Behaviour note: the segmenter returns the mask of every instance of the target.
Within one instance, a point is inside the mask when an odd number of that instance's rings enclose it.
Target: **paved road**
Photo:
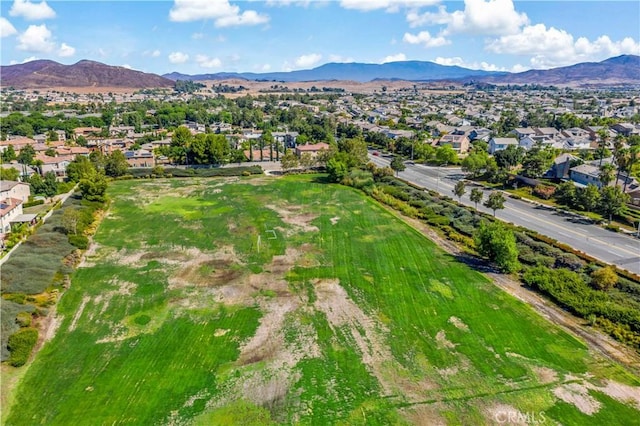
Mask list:
[[[544,206],[538,206],[522,201],[508,198],[504,210],[497,211],[496,216],[505,221],[528,228],[555,239],[604,262],[610,263],[634,273],[640,274],[640,239],[619,233],[608,231],[596,225],[591,224],[573,215],[566,215]],[[460,168],[432,167],[421,165],[407,165],[406,170],[399,173],[399,177],[420,186],[454,198],[453,189],[456,182],[464,177]],[[380,156],[373,156],[370,152],[369,159],[379,166],[389,165],[391,159]],[[469,189],[461,200],[462,204],[475,207],[474,203],[469,200]],[[478,210],[489,213],[493,212],[479,204]],[[491,191],[485,190],[485,200]]]

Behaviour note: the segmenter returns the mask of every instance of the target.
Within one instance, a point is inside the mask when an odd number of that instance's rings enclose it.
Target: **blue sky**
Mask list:
[[[453,2],[433,0],[255,0],[71,1],[1,0],[0,5],[1,64],[7,65],[35,59],[51,59],[68,65],[84,58],[159,74],[175,71],[190,74],[230,71],[249,72],[282,71],[312,68],[328,62],[355,62],[378,63],[401,60],[422,60],[477,69],[519,71],[533,68],[542,69],[589,61],[597,61],[622,54],[640,54],[640,1],[558,1],[466,0]]]

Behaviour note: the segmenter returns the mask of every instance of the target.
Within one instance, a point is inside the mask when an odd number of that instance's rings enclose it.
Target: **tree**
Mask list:
[[[607,146],[608,148],[608,141],[609,137],[608,130],[604,127],[597,131],[598,141],[598,146],[597,150],[599,159],[600,160],[599,165],[601,168],[603,159],[608,151]]]
[[[79,185],[83,198],[89,201],[97,201],[101,202],[105,201],[105,195],[107,187],[107,181],[105,175],[100,172],[94,171],[88,176],[80,180]]]
[[[5,163],[9,163],[12,161],[16,160],[17,156],[14,149],[12,145],[9,145],[2,153],[2,162]]]
[[[600,199],[600,193],[596,185],[590,184],[587,187],[576,190],[576,201],[582,209],[589,212],[593,211],[598,206]]]
[[[20,173],[18,169],[11,167],[13,168],[0,168],[0,180],[5,181],[16,181],[20,178]]]
[[[494,154],[494,157],[498,166],[501,168],[510,169],[520,164],[523,160],[525,156],[525,152],[522,147],[513,145],[509,145],[506,149],[498,151]]]
[[[522,162],[522,170],[521,174],[527,177],[538,178],[542,176],[550,167],[553,161],[554,155],[553,149],[547,148],[534,147],[527,152]]]
[[[68,234],[77,235],[77,227],[80,217],[78,210],[72,207],[69,207],[64,210],[62,217],[62,225],[66,230]]]
[[[47,141],[58,141],[59,139],[58,133],[56,131],[52,130],[50,130],[47,134]]]
[[[50,147],[45,151],[45,155],[51,157],[55,157],[57,154],[56,150],[54,148]]]
[[[577,193],[575,185],[572,181],[566,181],[559,185],[555,191],[553,196],[559,203],[568,206],[573,207],[576,202]]]
[[[48,197],[52,197],[57,194],[57,190],[58,186],[57,178],[55,172],[51,171],[44,174],[43,189],[42,193]]]
[[[502,192],[494,191],[489,194],[487,201],[483,205],[489,209],[493,210],[493,216],[496,217],[496,210],[503,209],[505,204],[506,200]]]
[[[83,178],[87,176],[93,171],[95,171],[95,167],[91,161],[87,157],[83,156],[77,156],[67,167],[66,173],[69,181],[74,182],[79,182]]]
[[[622,192],[622,190],[618,187],[607,186],[601,189],[600,194],[600,199],[598,204],[599,210],[602,214],[608,217],[608,222],[611,223],[613,215],[619,215],[625,210],[625,205],[629,200],[629,195]]]
[[[112,177],[117,177],[126,174],[129,166],[125,156],[120,150],[116,150],[107,156],[105,167],[105,175]]]
[[[30,165],[32,163],[35,156],[35,151],[32,145],[26,145],[21,149],[19,154],[17,157],[17,161],[22,164],[26,165]]]
[[[471,191],[470,196],[470,200],[475,203],[475,207],[477,210],[478,204],[478,203],[482,201],[484,194],[482,190],[478,188],[473,188]]]
[[[289,150],[282,156],[280,160],[282,169],[285,171],[289,171],[299,166],[299,161],[297,157],[293,152],[294,151]]]
[[[615,170],[616,170],[615,166],[611,163],[606,163],[608,164],[603,164],[600,168],[599,178],[601,182],[604,187],[608,186],[613,180],[615,175]]]
[[[481,224],[475,237],[475,243],[479,253],[495,263],[499,269],[505,272],[510,273],[516,272],[520,267],[518,260],[518,251],[515,237],[512,231],[508,229],[503,225],[497,222],[487,225],[484,223]]]
[[[449,145],[444,145],[437,148],[435,154],[435,159],[439,165],[446,164],[455,164],[458,158],[455,150]]]
[[[607,290],[613,287],[617,284],[618,280],[618,276],[612,266],[607,266],[596,270],[591,273],[591,285],[595,288],[599,290]]]
[[[304,152],[303,154],[302,152],[299,162],[301,167],[305,169],[309,169],[315,166],[316,162],[315,158],[312,154],[308,152]]]
[[[404,163],[401,157],[397,156],[390,162],[390,167],[395,171],[396,175],[397,176],[400,171],[404,171],[406,168]]]
[[[342,160],[336,156],[335,156],[327,162],[326,168],[329,175],[329,179],[333,182],[341,182],[348,173],[349,169],[346,163]]]
[[[453,190],[454,194],[461,200],[461,197],[465,194],[466,190],[465,183],[461,180],[456,183],[456,184]]]
[[[474,150],[474,151],[465,157],[461,164],[463,172],[470,173],[473,178],[477,176],[486,169],[489,157],[487,153],[483,151],[478,151]]]

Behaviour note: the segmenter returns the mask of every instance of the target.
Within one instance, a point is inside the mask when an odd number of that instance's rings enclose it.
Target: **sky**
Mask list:
[[[0,64],[7,65],[48,58],[67,65],[86,59],[158,74],[174,72],[193,74],[224,72],[264,72],[309,69],[331,62],[381,63],[410,60],[427,61],[476,69],[518,72],[530,69],[545,69],[591,61],[598,61],[623,54],[640,55],[640,1],[589,1],[541,0],[537,1],[483,0],[446,1],[434,0],[247,0],[77,1],[0,0]]]

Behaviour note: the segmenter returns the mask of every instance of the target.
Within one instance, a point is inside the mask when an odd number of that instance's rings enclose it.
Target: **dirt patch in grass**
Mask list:
[[[398,411],[409,421],[410,425],[421,426],[445,426],[449,424],[445,419],[441,417],[441,413],[447,409],[439,404],[430,404],[428,405],[418,405],[408,408],[404,408]]]
[[[584,385],[576,383],[568,383],[553,389],[553,394],[558,398],[565,402],[573,405],[584,414],[591,415],[598,412],[601,407],[601,403],[588,394],[588,387]]]
[[[284,223],[293,227],[293,233],[302,232],[318,232],[320,228],[310,223],[318,217],[316,213],[305,212],[303,206],[291,205],[278,206],[269,204],[271,205],[265,205],[265,207],[275,211],[280,217]],[[289,236],[290,230],[282,230],[284,234]]]
[[[512,406],[499,403],[485,408],[483,411],[489,424],[495,425],[496,424],[503,424],[523,426],[527,426],[529,417]]]
[[[558,381],[558,375],[556,371],[552,369],[545,367],[534,367],[533,370],[537,377],[539,382],[542,384],[546,384],[553,383]]]
[[[457,328],[463,331],[469,331],[469,328],[460,318],[453,316],[448,319],[448,322],[455,326]]]
[[[90,300],[91,299],[89,296],[85,296],[82,300],[80,305],[78,309],[74,315],[71,325],[69,326],[69,330],[70,332],[75,330],[77,323],[83,312],[86,305]]]
[[[450,349],[454,349],[457,345],[447,339],[446,334],[444,330],[441,330],[436,334],[435,339],[439,347]]]
[[[397,362],[386,342],[385,335],[388,331],[380,322],[375,320],[364,312],[348,295],[338,280],[325,280],[317,280],[313,283],[317,299],[314,304],[315,308],[325,314],[330,325],[335,330],[347,326],[350,333],[362,355],[362,361],[377,379],[381,386],[384,395],[404,395],[409,401],[416,401],[424,398],[424,392],[435,388],[435,384],[423,379],[406,379],[411,375]]]

